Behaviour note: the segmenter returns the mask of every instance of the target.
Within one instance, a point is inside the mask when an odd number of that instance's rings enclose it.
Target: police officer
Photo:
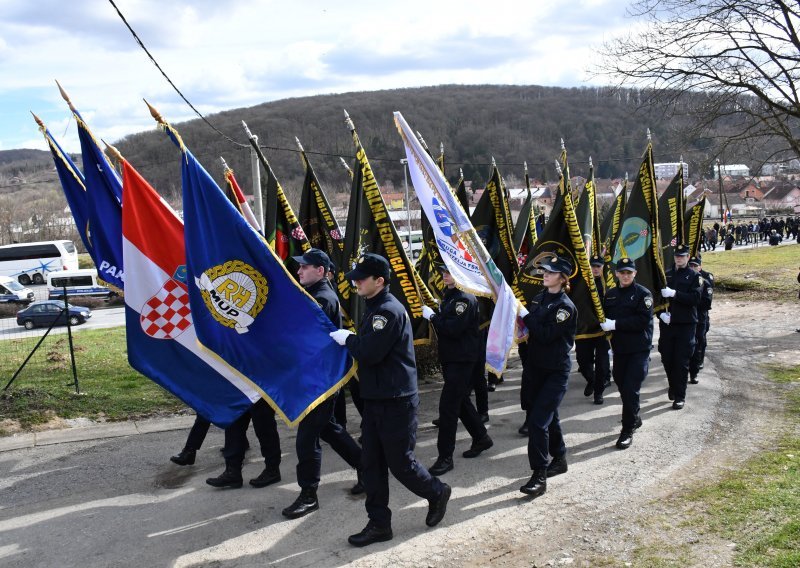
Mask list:
[[[367,494],[366,505],[369,521],[362,531],[347,538],[350,544],[358,547],[392,539],[391,512],[388,506],[389,496],[388,470],[411,491],[429,502],[426,524],[433,527],[443,519],[452,489],[430,474],[417,460],[414,454],[416,438],[418,398],[416,365],[410,319],[403,306],[389,291],[390,264],[381,256],[367,252],[358,261],[354,269],[346,274],[346,279],[355,282],[358,294],[366,299],[366,308],[356,336],[348,330],[340,330],[330,333],[333,339],[346,347],[359,364],[360,391],[364,403],[362,419],[362,480]]]
[[[674,267],[666,272],[667,285],[661,292],[662,297],[669,299],[668,311],[661,313],[659,326],[660,334],[658,347],[667,376],[669,385],[668,398],[673,401],[672,409],[679,410],[684,408],[689,369],[689,360],[694,349],[696,324],[698,320],[697,309],[701,299],[702,283],[699,275],[688,267],[689,251],[687,245],[680,245],[675,248],[674,257]]]
[[[587,382],[584,392],[584,396],[594,395],[594,404],[600,405],[604,403],[603,392],[610,379],[609,344],[605,334],[598,337],[592,337],[575,339],[576,360],[580,371]],[[590,261],[591,269],[599,297],[602,303],[605,292],[605,283],[603,277],[603,269],[605,262],[601,256],[591,256]]]
[[[690,377],[689,382],[692,384],[698,384],[697,376],[699,372],[703,367],[705,353],[707,342],[706,338],[710,325],[710,321],[709,312],[711,308],[713,298],[714,280],[714,275],[702,269],[702,259],[700,254],[695,257],[691,257],[688,263],[689,267],[701,276],[702,284],[701,300],[698,306],[698,321],[695,334],[695,346],[694,351],[690,359],[690,365],[689,369]]]
[[[558,408],[566,392],[571,365],[570,354],[577,328],[577,310],[567,294],[573,268],[569,260],[554,255],[540,262],[539,267],[543,272],[543,282],[545,289],[534,298],[528,308],[522,307],[520,313],[529,331],[526,353],[528,361],[523,370],[523,379],[527,401],[527,424],[529,433],[528,456],[533,475],[520,491],[535,498],[546,492],[547,478],[567,471],[566,452],[558,414]]]
[[[334,418],[334,410],[338,393],[328,398],[313,409],[303,418],[298,427],[296,441],[296,450],[298,458],[297,470],[297,482],[301,489],[301,493],[293,503],[282,511],[283,516],[290,518],[299,518],[319,508],[317,489],[320,481],[321,463],[321,455],[320,438],[326,442],[354,469],[359,468],[361,457],[361,449],[349,434]],[[293,257],[299,266],[297,275],[300,283],[317,302],[336,328],[341,328],[341,316],[338,298],[326,275],[332,262],[325,252],[316,248],[311,248],[302,255]]]
[[[485,357],[480,356],[485,349],[485,343],[479,324],[478,302],[476,297],[455,287],[455,281],[446,266],[442,264],[438,267],[446,287],[438,313],[427,306],[423,306],[423,316],[430,321],[437,334],[439,359],[441,364],[444,381],[439,403],[438,459],[428,471],[433,475],[441,475],[453,469],[453,454],[455,447],[457,426],[459,418],[472,438],[472,446],[461,455],[466,458],[474,458],[494,445],[480,417],[469,396],[477,371],[482,374]]]
[[[618,260],[614,271],[619,285],[609,290],[604,299],[604,309],[606,320],[600,324],[604,331],[612,332],[611,343],[613,354],[613,376],[619,390],[622,403],[622,431],[616,443],[616,448],[625,449],[631,447],[634,431],[643,425],[639,415],[640,405],[640,388],[647,375],[649,368],[649,356],[652,345],[653,327],[652,315],[653,299],[648,289],[635,282],[636,269],[635,264],[630,258],[624,257]]]

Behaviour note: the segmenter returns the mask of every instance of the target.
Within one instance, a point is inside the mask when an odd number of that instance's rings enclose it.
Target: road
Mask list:
[[[77,332],[90,329],[97,329],[121,326],[125,324],[125,311],[123,307],[115,308],[92,310],[91,318],[84,324],[72,327],[73,332]],[[25,337],[42,336],[45,332],[47,328],[36,328],[30,331],[21,326],[17,325],[15,318],[4,318],[0,320],[0,341]],[[51,334],[62,334],[67,333],[67,326],[57,326],[52,329]]]

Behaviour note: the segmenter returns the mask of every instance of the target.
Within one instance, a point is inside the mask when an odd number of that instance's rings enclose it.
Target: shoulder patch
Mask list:
[[[708,280],[713,283],[714,279],[714,278],[713,274],[709,273],[708,274]]]
[[[372,321],[372,327],[374,331],[378,331],[383,330],[387,323],[388,323],[388,319],[386,317],[379,315],[374,315]]]
[[[648,309],[652,307],[653,303],[653,301],[652,296],[649,295],[644,298],[644,304]]]
[[[557,322],[562,323],[569,319],[571,315],[569,311],[566,309],[562,308],[558,310],[556,314],[556,318]]]
[[[460,302],[460,301],[455,303],[455,311],[457,315],[459,315],[463,314],[466,309],[467,309],[468,305],[466,302]]]

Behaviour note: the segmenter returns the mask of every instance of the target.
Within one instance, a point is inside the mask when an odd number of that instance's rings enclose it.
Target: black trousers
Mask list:
[[[667,375],[669,385],[675,400],[685,401],[689,369],[689,360],[694,350],[696,324],[674,324],[667,325],[659,321],[660,336],[658,343],[658,349],[662,358],[662,363]]]
[[[622,431],[632,432],[640,410],[640,392],[641,386],[649,371],[649,350],[635,353],[626,354],[614,353],[614,361],[613,372],[614,380],[619,390],[622,403]]]
[[[471,389],[473,389],[475,394],[475,406],[479,415],[487,414],[489,409],[488,402],[488,386],[485,368],[485,353],[484,358],[477,362],[472,369]]]
[[[593,386],[593,391],[595,396],[599,396],[603,393],[605,382],[610,379],[609,342],[605,336],[581,339],[575,339],[576,359],[580,372],[587,382]]]
[[[318,487],[320,480],[322,453],[320,443],[320,439],[328,443],[335,452],[349,465],[353,468],[359,468],[361,457],[361,449],[349,434],[334,418],[333,411],[338,397],[334,396],[323,402],[302,419],[298,427],[296,441],[296,449],[298,460],[296,471],[298,484],[301,488]]]
[[[337,397],[334,413],[337,422],[341,425],[346,428],[347,421],[346,412],[345,387],[343,387],[340,391]],[[346,389],[349,389],[351,397],[359,415],[363,414],[363,403],[360,396],[360,391],[358,379],[354,378],[348,382]]]
[[[417,461],[414,451],[416,442],[418,395],[396,399],[382,400],[364,399],[364,412],[362,418],[362,479],[366,492],[366,510],[371,521],[379,527],[390,527],[392,514],[389,508],[389,487],[388,472],[391,471],[395,478],[416,495],[430,501],[441,497],[444,485],[438,478],[431,476],[427,469]]]
[[[475,372],[474,369],[480,365],[482,370],[483,361],[476,362],[454,362],[442,363],[444,382],[439,401],[439,426],[437,444],[438,453],[440,457],[452,457],[455,449],[456,434],[459,418],[475,442],[486,435],[486,430],[478,413],[469,396]]]
[[[689,372],[691,377],[695,378],[704,364],[704,360],[707,343],[707,334],[710,327],[710,320],[707,314],[706,317],[699,319],[695,333],[695,345],[694,350],[690,359]]]
[[[211,423],[200,415],[196,415],[196,418],[190,430],[184,448],[184,450],[196,451],[200,449],[209,430]]]
[[[225,446],[223,454],[227,466],[237,469],[241,469],[247,444],[246,439],[246,433],[252,418],[253,428],[260,444],[261,454],[265,461],[265,468],[278,468],[281,461],[281,450],[274,410],[262,398],[229,427],[225,431]]]
[[[527,368],[523,373],[523,385],[527,385],[526,393],[527,417],[526,421],[529,430],[528,453],[529,463],[532,470],[547,467],[550,460],[548,456],[555,458],[565,455],[566,449],[560,424],[558,409],[567,389],[569,370],[557,371],[534,368]]]

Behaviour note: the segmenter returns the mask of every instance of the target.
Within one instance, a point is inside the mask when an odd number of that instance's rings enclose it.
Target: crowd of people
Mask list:
[[[471,445],[461,454],[464,459],[475,459],[494,446],[485,424],[489,414],[473,405],[471,392],[486,394],[485,354],[486,336],[482,329],[478,298],[457,288],[445,265],[439,266],[446,289],[438,309],[423,307],[423,315],[435,330],[444,381],[439,400],[437,459],[428,469],[415,456],[418,405],[417,374],[411,322],[404,308],[389,290],[390,265],[384,257],[366,252],[345,278],[353,282],[367,306],[356,333],[342,328],[339,303],[331,282],[334,266],[323,250],[311,249],[295,259],[299,264],[298,279],[338,329],[330,334],[358,363],[359,382],[351,381],[351,395],[361,416],[361,433],[356,441],[346,430],[341,412],[344,394],[339,392],[314,408],[299,424],[296,439],[298,497],[281,512],[286,518],[298,518],[317,510],[322,454],[320,440],[326,441],[357,474],[351,494],[364,494],[368,521],[363,530],[348,537],[349,544],[359,547],[392,539],[392,512],[389,506],[389,472],[410,491],[429,502],[425,525],[436,526],[445,516],[452,488],[439,478],[455,468],[454,455],[459,420],[470,435]],[[530,333],[519,350],[523,368],[520,401],[526,417],[520,432],[528,437],[527,451],[531,477],[519,490],[533,499],[546,493],[548,478],[568,472],[567,449],[559,418],[559,407],[567,390],[572,365],[571,352],[575,346],[578,366],[588,385],[583,393],[603,405],[603,393],[614,380],[622,401],[622,429],[615,446],[622,451],[631,447],[635,431],[643,424],[639,412],[639,391],[648,373],[653,334],[654,301],[648,289],[637,283],[635,262],[625,257],[608,267],[600,256],[589,260],[606,316],[598,335],[576,339],[578,312],[570,297],[571,261],[555,254],[539,262],[544,289],[518,313]],[[658,346],[669,383],[669,398],[675,411],[684,408],[688,383],[696,383],[703,361],[713,290],[713,276],[702,270],[701,256],[689,257],[688,247],[681,245],[675,248],[675,263],[660,294],[670,303],[659,315],[660,336]],[[274,411],[262,399],[225,431],[225,471],[206,482],[216,488],[237,488],[243,485],[242,469],[247,445],[246,431],[251,421],[265,462],[264,470],[249,483],[258,488],[280,482],[281,451]],[[170,459],[178,465],[192,465],[210,424],[198,416],[182,451]],[[606,292],[604,270],[613,270],[618,284]]]
[[[765,217],[759,220],[722,223],[717,222],[701,231],[700,240],[700,251],[714,251],[718,245],[723,246],[725,250],[731,250],[734,245],[744,245],[765,242],[773,246],[777,245],[784,240],[789,240],[793,239],[800,243],[800,217],[793,217],[789,216],[785,218]]]

